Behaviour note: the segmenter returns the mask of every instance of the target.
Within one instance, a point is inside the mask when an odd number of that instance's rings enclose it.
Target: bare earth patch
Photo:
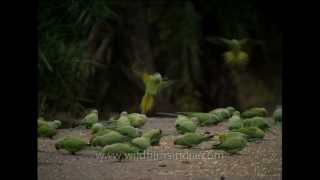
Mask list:
[[[54,144],[57,139],[67,136],[75,136],[83,139],[89,141],[91,135],[89,130],[77,128],[71,129],[61,129],[53,139],[38,138],[38,180],[110,180],[116,179],[145,180],[153,179],[160,180],[164,179],[199,180],[220,180],[223,176],[225,180],[274,180],[281,179],[282,173],[282,139],[281,128],[277,127],[272,127],[272,132],[267,132],[263,141],[250,143],[239,155],[230,156],[219,150],[210,149],[210,144],[204,143],[195,148],[189,149],[182,149],[173,145],[173,140],[176,133],[174,126],[175,118],[149,118],[143,129],[154,128],[161,128],[165,136],[160,140],[160,145],[151,147],[148,152],[157,152],[158,158],[154,159],[126,160],[122,162],[118,162],[115,160],[98,158],[97,153],[94,149],[89,149],[82,151],[77,155],[73,156],[63,151],[55,151]],[[200,128],[204,131],[215,132],[220,132],[227,131],[224,122],[216,126]],[[195,155],[201,154],[203,156],[191,159],[187,157],[187,153]],[[180,154],[179,159],[173,159],[172,153]]]

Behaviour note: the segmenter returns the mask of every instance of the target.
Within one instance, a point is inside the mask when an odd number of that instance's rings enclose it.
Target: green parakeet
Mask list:
[[[55,125],[52,123],[45,123],[41,124],[38,128],[38,136],[41,137],[47,137],[51,138],[55,135],[57,134],[57,130],[56,125]]]
[[[97,133],[93,134],[93,135],[90,140],[90,144],[91,144],[94,138],[100,136],[102,136],[110,132],[118,132],[116,131],[111,129],[106,128],[99,130]]]
[[[145,137],[150,139],[151,146],[152,145],[158,145],[160,141],[162,134],[162,130],[160,129],[150,129],[143,133],[142,137]]]
[[[197,127],[193,121],[195,121],[195,118],[189,119],[191,118],[185,117],[187,116],[178,115],[177,120],[176,118],[175,126],[177,130],[180,134],[183,134],[189,132],[196,132],[194,131],[198,128]]]
[[[206,141],[213,137],[213,135],[204,135],[197,133],[185,133],[185,134],[178,137],[174,140],[174,144],[176,145],[180,145],[189,147],[189,148],[193,146],[197,145],[204,141]]]
[[[231,117],[232,116],[232,112],[228,112],[230,111],[224,108],[218,108],[216,109],[215,109],[209,112],[211,114],[215,114],[219,116],[219,120],[220,122]]]
[[[127,143],[117,143],[109,145],[108,145],[103,148],[102,151],[103,154],[108,155],[116,156],[119,161],[120,159],[120,161],[126,157],[129,153],[138,153],[142,151],[142,150],[135,146],[131,144]]]
[[[151,142],[150,138],[143,136],[142,137],[138,137],[134,139],[133,139],[131,143],[141,149],[144,150],[151,146]]]
[[[140,129],[132,127],[133,126],[119,126],[115,129],[123,135],[127,136],[131,138],[141,137],[140,136],[142,135],[142,131]]]
[[[91,129],[91,133],[94,134],[103,129],[104,129],[104,125],[101,123],[96,123],[92,125]]]
[[[57,120],[55,120],[51,122],[57,129],[61,127],[62,124],[61,121]]]
[[[145,87],[145,93],[143,97],[140,105],[141,111],[144,115],[145,114],[150,111],[153,107],[154,103],[154,99],[157,94],[163,89],[171,84],[169,81],[164,81],[160,73],[151,74],[143,73],[142,77]]]
[[[240,116],[238,115],[234,115],[228,120],[228,124],[227,125],[230,130],[234,129],[238,129],[242,127],[243,126],[243,122]]]
[[[236,110],[234,107],[229,106],[225,109],[229,111],[229,113],[233,114]]]
[[[259,117],[266,117],[268,113],[267,109],[266,108],[258,107],[254,107],[256,108],[251,108],[241,113],[241,117],[244,118],[250,118],[258,116]]]
[[[214,124],[216,124],[220,122],[219,120],[220,120],[218,116],[215,114],[208,113],[196,112],[179,112],[179,114],[181,114],[185,115],[189,117],[194,117],[198,119],[198,123],[200,126],[204,126]]]
[[[260,129],[257,127],[248,127],[244,128],[244,127],[239,129],[233,130],[235,131],[243,133],[247,135],[248,136],[248,140],[251,141],[257,139],[262,139],[264,136],[264,131]]]
[[[249,136],[241,132],[232,131],[230,132],[219,134],[218,135],[218,140],[221,142],[225,141],[227,138],[238,137],[244,138],[247,139],[248,137]]]
[[[273,117],[276,123],[277,122],[282,122],[282,107],[277,107],[275,111],[273,113]]]
[[[129,117],[128,119],[128,115],[127,112],[123,111],[120,116],[120,117],[116,122],[117,127],[126,126],[131,126],[131,123]]]
[[[96,136],[96,137],[92,139],[91,144],[94,146],[103,146],[115,143],[124,142],[129,141],[130,139],[129,137],[125,136],[120,133],[115,131],[112,131],[108,133],[101,136]]]
[[[244,119],[243,122],[243,127],[257,127],[265,131],[267,129],[270,127],[268,123],[266,122],[265,118],[261,117],[252,117],[254,118]]]
[[[82,124],[84,124],[85,125],[87,129],[91,128],[92,125],[98,122],[98,111],[94,109],[95,110],[91,110],[91,112],[85,116],[82,120]]]
[[[74,155],[76,153],[79,151],[83,150],[84,148],[88,146],[88,144],[84,141],[78,138],[68,137],[66,137],[60,140],[55,143],[55,148],[58,150],[63,149]]]
[[[141,127],[145,124],[147,116],[146,118],[146,115],[137,113],[130,113],[132,114],[128,114],[128,117],[132,126],[137,128]]]
[[[237,153],[246,147],[247,143],[247,139],[239,136],[235,136],[237,137],[232,137],[226,138],[219,144],[215,146],[216,149],[220,149],[225,151],[231,154],[233,154]]]

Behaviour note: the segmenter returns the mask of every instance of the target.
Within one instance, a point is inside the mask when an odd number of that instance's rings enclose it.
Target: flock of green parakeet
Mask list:
[[[175,124],[175,128],[179,134],[174,141],[174,145],[184,146],[188,148],[196,146],[205,141],[215,141],[213,148],[220,149],[232,154],[237,153],[246,147],[248,141],[254,141],[258,139],[263,139],[265,132],[271,127],[265,119],[269,111],[264,108],[251,108],[241,113],[231,106],[226,108],[218,108],[207,113],[199,112],[182,112],[178,113]],[[122,112],[117,119],[109,120],[107,124],[99,120],[97,110],[93,110],[81,120],[81,124],[91,131],[92,137],[89,142],[80,139],[75,137],[65,137],[58,140],[55,144],[56,150],[64,149],[73,155],[89,146],[102,147],[99,151],[105,155],[116,155],[119,160],[124,158],[125,154],[142,152],[146,150],[151,146],[158,145],[162,135],[162,129],[152,129],[144,130],[140,129],[146,122],[147,116],[143,114]],[[51,121],[46,121],[42,118],[38,118],[38,136],[51,138],[57,134],[57,129],[61,126],[61,122],[57,120]],[[208,132],[203,134],[199,130],[199,126],[204,126],[215,125],[226,120],[229,132],[216,134]],[[273,113],[274,120],[281,123],[282,119],[282,110],[279,106]]]

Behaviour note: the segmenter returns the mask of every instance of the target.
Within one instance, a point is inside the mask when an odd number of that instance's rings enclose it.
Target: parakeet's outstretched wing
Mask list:
[[[174,82],[173,80],[169,80],[165,81],[162,81],[159,86],[159,92],[168,87],[172,85]]]

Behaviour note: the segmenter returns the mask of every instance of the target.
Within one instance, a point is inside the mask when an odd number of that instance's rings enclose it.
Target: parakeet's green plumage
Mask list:
[[[104,125],[101,123],[96,123],[92,125],[91,129],[91,133],[94,134],[103,129],[104,129]]]
[[[85,116],[82,120],[82,124],[84,124],[88,129],[91,128],[92,125],[98,122],[98,111],[96,110],[92,110],[90,113]]]
[[[230,130],[234,129],[238,129],[242,127],[243,126],[243,122],[240,116],[238,115],[234,115],[228,120],[228,124],[227,125]]]
[[[57,132],[56,125],[55,125],[51,123],[45,123],[41,124],[38,128],[38,136],[41,137],[48,137],[52,138],[53,136],[57,134]]]
[[[147,116],[146,118],[146,115],[137,113],[130,113],[132,114],[128,114],[128,117],[132,126],[137,128],[141,127],[145,124]]]
[[[151,146],[151,143],[150,138],[149,138],[142,136],[143,137],[138,137],[134,139],[133,139],[131,143],[137,147],[143,150],[144,150]]]
[[[204,141],[208,140],[212,137],[214,136],[210,135],[204,135],[197,133],[186,133],[183,135],[178,137],[174,140],[174,144],[176,145],[180,145],[190,147],[197,145]]]
[[[62,124],[61,121],[57,120],[55,120],[51,122],[57,129],[61,127]]]
[[[189,132],[195,132],[195,131],[197,127],[195,123],[189,118],[185,116],[179,115],[178,116],[176,120],[175,125],[175,126],[177,130],[180,134],[183,134]]]
[[[142,131],[140,129],[132,127],[133,126],[120,126],[116,128],[117,131],[121,133],[121,134],[129,137],[132,138],[140,137],[142,135]]]
[[[225,109],[229,111],[229,113],[233,114],[236,110],[234,107],[229,106]]]
[[[256,108],[251,108],[241,113],[241,117],[243,118],[247,118],[258,117],[256,116],[261,117],[266,117],[268,113],[268,112],[265,108],[259,107],[254,107]]]
[[[102,150],[102,153],[106,155],[111,155],[115,156],[120,160],[122,160],[127,155],[130,153],[138,153],[142,151],[142,150],[135,146],[129,143],[116,143],[114,144],[109,145],[105,146]]]
[[[92,139],[91,144],[94,146],[103,146],[115,143],[124,142],[129,141],[130,139],[129,137],[125,136],[120,133],[115,131],[112,131],[108,133],[101,136],[96,136],[96,137]]]
[[[244,127],[236,130],[235,131],[243,133],[247,135],[249,140],[260,139],[262,139],[264,136],[264,131],[257,127],[248,127],[244,128]]]
[[[110,132],[118,132],[116,131],[111,129],[106,128],[99,130],[97,133],[93,134],[93,135],[90,140],[90,144],[91,144],[94,138],[100,136],[102,136]]]
[[[249,136],[241,132],[230,131],[232,132],[223,133],[218,135],[219,141],[222,142],[229,138],[235,137],[239,137],[247,139],[248,137]]]
[[[216,109],[215,109],[209,112],[209,113],[214,114],[216,114],[219,118],[219,120],[220,122],[229,118],[232,116],[232,112],[228,112],[230,111],[224,108],[218,108]]]
[[[129,119],[127,114],[125,113],[127,112],[122,112],[122,114],[118,120],[116,121],[117,127],[126,126],[131,126],[131,124],[130,119]]]
[[[72,154],[74,154],[79,151],[83,150],[88,144],[84,141],[78,138],[69,137],[65,137],[67,138],[64,138],[55,143],[55,148],[58,150],[63,149],[67,151]]]
[[[198,122],[200,126],[204,126],[208,125],[215,124],[219,123],[220,121],[219,117],[215,114],[208,113],[196,112],[181,112],[178,114],[183,114],[189,117],[194,117],[198,119]]]
[[[145,137],[150,139],[151,146],[152,145],[158,145],[160,141],[162,134],[162,130],[160,129],[150,129],[143,133],[142,137]]]
[[[244,119],[243,122],[243,127],[257,127],[265,131],[267,129],[270,127],[268,123],[266,122],[265,118],[261,117],[252,117],[254,118]]]
[[[238,137],[232,137],[226,138],[219,144],[215,146],[217,147],[215,148],[220,149],[232,154],[237,153],[246,147],[247,141],[245,138],[237,136]]]
[[[273,114],[273,119],[274,117],[275,122],[282,122],[282,107],[280,107],[276,109]]]

